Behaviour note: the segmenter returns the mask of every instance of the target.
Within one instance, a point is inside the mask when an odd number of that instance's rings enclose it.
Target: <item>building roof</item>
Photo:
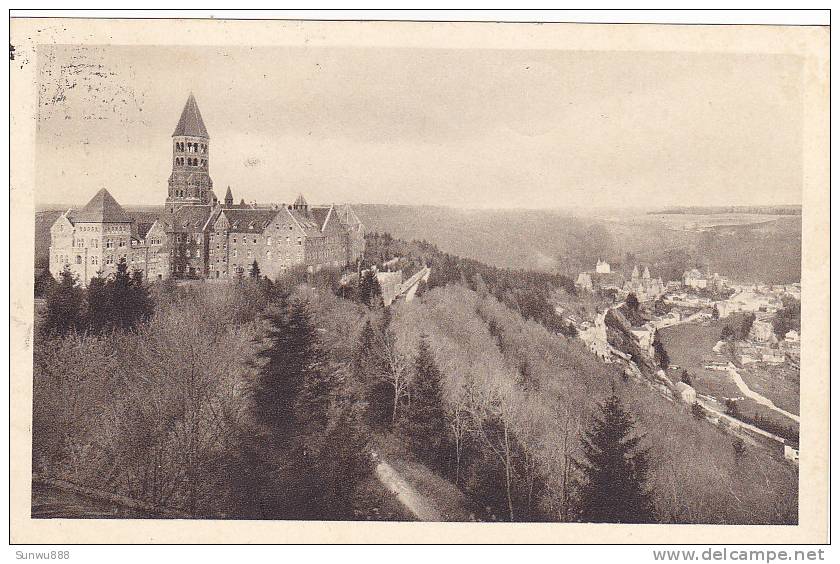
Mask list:
[[[228,186],[227,189],[225,196],[225,200],[226,202],[228,201],[232,202],[233,201],[233,197],[232,192],[230,186]]]
[[[299,194],[293,205],[296,207],[304,206],[302,207],[308,207],[308,203],[307,202],[302,194]]]
[[[209,205],[182,205],[177,209],[172,217],[171,224],[172,229],[178,231],[194,231],[203,230],[212,212],[212,207]]]
[[[321,230],[323,230],[332,209],[332,207],[312,207],[310,211],[312,218]]]
[[[689,385],[684,382],[679,382],[673,387],[680,393],[681,393],[687,390],[691,390],[694,391],[693,387]]]
[[[171,136],[186,136],[201,137],[209,139],[209,135],[205,126],[195,99],[192,93],[190,93],[175,130]]]
[[[103,188],[80,210],[73,212],[70,218],[73,222],[124,223],[131,223],[132,219],[128,216],[124,210],[108,191]]]
[[[151,223],[144,222],[140,223],[135,223],[134,225],[136,230],[134,234],[138,239],[145,239],[148,233],[154,224],[155,223]]]
[[[602,287],[611,286],[621,288],[624,284],[624,277],[619,272],[599,273],[590,272],[590,274],[593,284],[597,284]]]
[[[336,207],[337,216],[340,222],[347,226],[353,227],[362,224],[361,220],[358,217],[352,207],[348,204],[344,204]]]
[[[252,233],[262,233],[269,224],[278,214],[280,210],[270,209],[238,208],[223,209],[223,213],[229,223],[229,232]]]
[[[287,209],[288,212],[308,237],[318,237],[323,236],[321,230],[321,226],[317,221],[317,220],[294,209],[290,210]]]

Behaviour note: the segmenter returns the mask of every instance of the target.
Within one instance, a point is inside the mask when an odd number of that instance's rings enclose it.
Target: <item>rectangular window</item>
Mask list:
[[[108,249],[112,249],[113,247],[113,240],[111,239],[107,239],[106,244],[106,248]]]

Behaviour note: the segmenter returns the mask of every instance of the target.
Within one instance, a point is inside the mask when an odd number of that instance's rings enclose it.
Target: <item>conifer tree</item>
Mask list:
[[[130,275],[125,261],[121,261],[114,276],[106,280],[98,276],[91,279],[87,294],[87,317],[88,327],[95,332],[109,331],[115,329],[132,330],[140,323],[147,320],[153,312],[154,303],[143,281],[142,271],[136,270]]]
[[[96,276],[91,279],[87,289],[87,323],[91,331],[99,333],[109,326],[111,317],[111,304],[110,293],[106,287],[106,280],[100,276]]]
[[[269,429],[276,439],[282,439],[289,428],[295,424],[295,408],[305,386],[314,387],[307,381],[315,379],[324,359],[317,343],[316,333],[303,303],[280,296],[280,306],[273,309],[265,316],[268,326],[265,338],[268,345],[259,355],[265,362],[261,370],[254,394],[256,414],[259,422]]]
[[[254,279],[259,279],[261,274],[261,272],[257,261],[255,260],[254,260],[250,267],[249,274],[250,277]]]
[[[339,491],[346,493],[353,484],[340,483],[348,477],[343,464],[336,464],[332,452],[339,448],[332,440],[347,440],[339,433],[325,433],[325,429],[332,429],[329,415],[336,396],[335,381],[326,365],[315,327],[310,317],[305,301],[283,298],[281,306],[268,314],[267,347],[260,355],[264,360],[254,391],[255,416],[262,429],[258,450],[271,459],[263,463],[273,477],[275,491],[259,491],[253,495],[267,496],[263,511],[266,518],[323,519],[332,517],[337,508],[330,506]],[[339,498],[347,500],[342,493]]]
[[[653,342],[654,356],[657,363],[663,370],[667,370],[670,365],[670,359],[666,349],[659,337],[658,330],[654,335]]]
[[[58,283],[54,286],[47,299],[46,306],[46,314],[43,328],[45,332],[63,334],[79,328],[82,322],[83,312],[83,290],[79,287],[75,276],[67,265],[60,274]]]
[[[360,279],[358,294],[360,303],[370,307],[374,307],[383,305],[382,296],[382,290],[375,272],[371,268],[363,273]]]
[[[426,336],[421,335],[417,354],[414,361],[414,378],[411,390],[411,400],[404,413],[401,428],[412,451],[422,460],[434,468],[439,469],[443,467],[443,455],[446,449],[445,440],[447,433],[446,414],[443,403],[441,388],[441,373],[436,363]]]
[[[579,504],[579,521],[586,522],[627,523],[647,523],[656,521],[650,493],[646,485],[649,464],[647,451],[639,449],[640,436],[633,436],[634,420],[624,410],[618,397],[614,391],[600,406],[600,412],[596,418],[591,429],[584,438],[583,449],[585,460],[580,464],[585,480],[580,489]]]
[[[365,413],[367,420],[373,424],[386,425],[391,423],[393,408],[393,398],[394,394],[388,384],[382,377],[387,369],[383,362],[383,354],[378,348],[382,344],[370,319],[367,319],[361,332],[353,360],[353,372],[356,379],[365,390],[366,409]]]

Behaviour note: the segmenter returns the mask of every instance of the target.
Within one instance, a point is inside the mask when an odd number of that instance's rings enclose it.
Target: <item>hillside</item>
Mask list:
[[[292,277],[180,286],[167,281],[150,285],[155,314],[128,330],[50,333],[38,327],[34,350],[33,469],[42,475],[140,502],[203,516],[260,519],[411,519],[394,503],[393,493],[416,518],[491,521],[571,521],[580,520],[581,452],[599,405],[614,392],[636,422],[635,431],[650,456],[649,485],[657,521],[672,523],[788,524],[797,522],[797,468],[761,449],[733,450],[731,436],[623,374],[619,366],[603,364],[579,340],[548,329],[554,322],[544,309],[544,298],[564,283],[564,277],[494,268],[444,253],[427,245],[371,236],[370,252],[400,249],[432,259],[433,270],[452,270],[429,278],[428,288],[413,301],[397,301],[387,310],[376,304],[364,305],[361,292],[343,287],[325,270],[301,285]],[[80,290],[88,301],[102,295],[105,304],[126,302],[109,295]],[[101,312],[100,317],[72,316],[79,323],[125,313],[120,309]],[[123,292],[127,286],[107,283],[100,292]],[[181,456],[191,444],[196,453],[188,460]]]
[[[758,449],[750,449],[747,462],[734,455],[730,437],[709,423],[695,419],[687,407],[672,403],[641,384],[621,379],[615,368],[597,362],[578,340],[551,334],[538,323],[528,322],[489,295],[483,295],[454,284],[431,290],[418,301],[398,304],[393,323],[402,350],[408,355],[421,335],[428,335],[436,360],[444,374],[445,398],[450,413],[479,411],[507,428],[521,452],[515,456],[516,480],[512,488],[517,515],[567,514],[567,504],[576,475],[567,465],[578,458],[582,432],[588,428],[597,405],[614,385],[636,420],[654,461],[650,482],[661,522],[725,523],[796,522],[796,469]],[[497,518],[504,518],[504,502],[498,496],[493,504],[486,497],[505,483],[494,486],[487,481],[502,468],[481,457],[475,460],[462,460],[460,473],[449,477],[471,497],[489,505]],[[744,467],[761,468],[764,475],[760,481]],[[534,499],[529,504],[524,494],[532,487]],[[679,490],[679,497],[668,493]]]

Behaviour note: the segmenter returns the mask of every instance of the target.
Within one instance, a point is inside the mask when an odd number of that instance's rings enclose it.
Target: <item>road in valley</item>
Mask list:
[[[800,417],[776,406],[771,400],[760,394],[750,389],[739,374],[736,368],[730,367],[726,370],[740,391],[747,397],[794,420],[798,423],[800,422]]]

